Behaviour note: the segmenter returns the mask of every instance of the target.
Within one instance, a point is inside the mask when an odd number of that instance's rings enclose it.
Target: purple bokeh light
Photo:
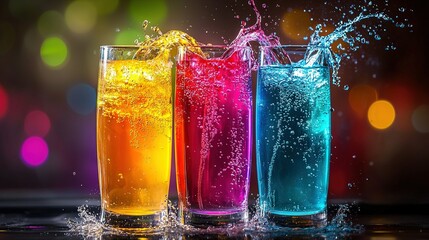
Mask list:
[[[27,138],[22,145],[21,150],[21,157],[24,163],[29,166],[33,167],[37,167],[43,164],[46,160],[48,156],[49,151],[48,146],[44,139],[36,136],[32,136],[32,137]]]

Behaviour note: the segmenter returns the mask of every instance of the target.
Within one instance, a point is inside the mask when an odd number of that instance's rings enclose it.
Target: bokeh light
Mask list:
[[[377,100],[377,91],[372,87],[366,84],[358,84],[360,85],[353,86],[349,92],[348,96],[348,100],[350,105],[353,110],[358,116],[363,117],[365,116],[370,105]]]
[[[57,68],[64,64],[67,58],[68,54],[68,50],[67,46],[63,40],[61,38],[57,37],[49,37],[44,40],[40,49],[40,54],[41,58],[46,65],[53,68]]]
[[[119,4],[119,0],[93,0],[92,2],[94,3],[97,9],[98,14],[101,15],[106,15],[111,13],[115,11],[117,8]]]
[[[14,29],[11,24],[10,24],[6,22],[0,21],[0,55],[7,52],[8,51],[12,48],[15,40],[15,33]]]
[[[129,6],[129,14],[133,21],[140,26],[143,21],[148,20],[152,25],[158,25],[162,23],[165,19],[167,15],[167,5],[165,0],[159,0],[155,1],[151,0],[131,0]]]
[[[90,31],[95,25],[97,20],[97,10],[94,4],[89,1],[85,1],[77,0],[70,3],[67,7],[65,13],[65,20],[67,25],[72,32],[80,34],[86,33]]]
[[[96,92],[94,88],[95,87],[89,86],[91,85],[81,83],[76,85],[69,89],[68,93],[67,94],[67,101],[72,110],[79,114],[83,115],[87,115],[91,113],[95,110],[96,104]]]
[[[6,92],[0,84],[0,119],[1,119],[6,115],[8,108],[8,102],[9,102],[7,93]]]
[[[129,30],[119,31],[115,38],[114,43],[118,45],[127,45],[134,44],[135,40],[139,39],[139,36],[141,36],[142,32],[138,30],[132,29],[127,29]]]
[[[24,123],[24,128],[27,134],[31,136],[38,136],[43,137],[47,135],[51,127],[51,122],[48,116],[45,112],[37,110],[36,110],[29,112],[26,117]]]
[[[368,120],[372,127],[376,128],[381,130],[386,129],[391,126],[395,119],[395,110],[393,106],[389,101],[383,100],[378,100],[371,104],[368,111]]]
[[[39,18],[37,22],[37,26],[38,30],[41,35],[46,37],[57,34],[61,32],[63,28],[64,20],[62,14],[57,11],[51,10],[52,11],[47,11],[42,14]]]
[[[32,137],[27,138],[24,142],[21,147],[21,158],[25,164],[32,167],[36,167],[42,165],[46,160],[48,156],[49,152],[48,146],[44,139],[36,136],[32,136]]]
[[[421,105],[414,110],[412,114],[412,124],[416,131],[420,132],[421,133],[429,133],[429,105]]]
[[[312,24],[310,14],[299,9],[296,9],[291,11],[286,12],[283,16],[281,27],[284,34],[286,36],[290,39],[297,41],[304,42],[303,38],[306,36],[310,36],[311,32],[309,28]]]

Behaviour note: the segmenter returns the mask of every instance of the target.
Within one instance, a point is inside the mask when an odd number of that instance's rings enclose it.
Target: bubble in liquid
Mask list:
[[[348,85],[344,85],[344,90],[347,91],[349,90],[349,86]]]

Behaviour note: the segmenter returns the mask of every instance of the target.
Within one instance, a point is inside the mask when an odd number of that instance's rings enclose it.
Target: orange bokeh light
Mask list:
[[[393,106],[389,101],[383,100],[378,100],[371,104],[371,105],[368,111],[368,120],[372,127],[376,128],[377,129],[382,130],[386,129],[391,126],[395,119],[395,114],[396,116],[395,110]]]
[[[289,38],[296,41],[305,41],[302,39],[306,36],[310,36],[312,32],[308,29],[312,25],[311,18],[310,14],[301,10],[296,9],[285,13],[283,16],[283,20],[281,24],[281,27],[284,34]]]

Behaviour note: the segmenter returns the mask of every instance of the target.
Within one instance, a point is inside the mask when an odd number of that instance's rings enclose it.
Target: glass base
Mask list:
[[[182,210],[179,216],[183,224],[189,225],[200,228],[215,227],[219,227],[226,226],[232,224],[238,224],[247,222],[248,218],[248,212],[244,211],[231,214],[202,214],[191,212],[192,211]]]
[[[325,227],[327,224],[327,212],[325,209],[324,211],[314,214],[310,215],[294,216],[290,216],[281,215],[270,213],[266,213],[267,219],[271,222],[278,226],[293,228],[307,228],[311,227],[320,228]]]
[[[160,225],[164,216],[167,216],[167,211],[163,211],[150,215],[143,215],[139,216],[129,215],[123,215],[117,214],[102,210],[101,221],[106,228],[123,230],[126,231],[144,231],[153,232],[159,230],[158,228]]]

